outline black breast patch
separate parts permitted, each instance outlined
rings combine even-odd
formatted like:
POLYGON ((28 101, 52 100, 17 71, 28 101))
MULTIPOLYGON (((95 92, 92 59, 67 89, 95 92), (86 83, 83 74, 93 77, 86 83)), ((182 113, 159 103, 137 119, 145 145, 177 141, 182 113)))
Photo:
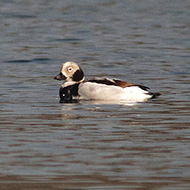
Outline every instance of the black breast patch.
POLYGON ((65 87, 61 87, 59 91, 60 101, 60 103, 68 103, 77 102, 73 100, 73 96, 77 96, 79 95, 78 93, 78 89, 79 83, 65 87))

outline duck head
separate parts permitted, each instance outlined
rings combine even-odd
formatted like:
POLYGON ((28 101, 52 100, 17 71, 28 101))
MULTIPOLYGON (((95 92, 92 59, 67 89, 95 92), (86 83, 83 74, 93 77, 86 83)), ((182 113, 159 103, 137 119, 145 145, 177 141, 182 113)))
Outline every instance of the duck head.
POLYGON ((54 76, 54 79, 59 80, 66 80, 66 82, 71 82, 75 81, 76 82, 80 82, 84 80, 84 72, 82 70, 76 63, 72 62, 66 62, 62 64, 60 72, 55 78, 54 76))

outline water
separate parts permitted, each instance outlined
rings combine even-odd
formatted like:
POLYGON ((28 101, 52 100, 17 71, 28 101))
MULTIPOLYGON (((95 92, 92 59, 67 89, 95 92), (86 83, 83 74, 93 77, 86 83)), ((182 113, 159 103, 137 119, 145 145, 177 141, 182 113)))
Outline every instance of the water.
POLYGON ((5 190, 20 189, 125 189, 145 190, 149 189, 164 190, 186 190, 190 188, 190 151, 189 147, 190 137, 190 115, 189 111, 190 77, 190 4, 189 0, 157 1, 146 0, 140 1, 107 1, 91 1, 87 0, 75 1, 20 0, 16 1, 0 1, 0 61, 1 67, 0 76, 0 187, 5 190), (60 104, 58 98, 58 91, 61 83, 52 79, 60 70, 61 63, 68 60, 76 61, 83 69, 87 77, 100 76, 109 76, 148 86, 154 91, 161 92, 162 96, 157 99, 134 105, 126 105, 87 101, 71 104, 60 104))

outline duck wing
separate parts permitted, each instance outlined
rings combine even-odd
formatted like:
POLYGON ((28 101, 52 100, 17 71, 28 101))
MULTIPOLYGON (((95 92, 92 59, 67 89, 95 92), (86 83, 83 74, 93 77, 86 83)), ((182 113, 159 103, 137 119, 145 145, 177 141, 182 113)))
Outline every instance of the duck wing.
POLYGON ((124 88, 133 86, 137 86, 143 90, 147 91, 150 88, 142 85, 140 85, 134 84, 126 81, 122 81, 122 80, 117 79, 101 78, 97 77, 95 78, 94 78, 86 80, 86 82, 92 82, 101 84, 110 85, 118 86, 122 88, 124 88))
POLYGON ((113 79, 105 78, 98 77, 90 79, 89 79, 84 82, 92 82, 100 84, 110 85, 119 86, 123 88, 134 85, 134 84, 124 81, 122 81, 118 79, 113 79))

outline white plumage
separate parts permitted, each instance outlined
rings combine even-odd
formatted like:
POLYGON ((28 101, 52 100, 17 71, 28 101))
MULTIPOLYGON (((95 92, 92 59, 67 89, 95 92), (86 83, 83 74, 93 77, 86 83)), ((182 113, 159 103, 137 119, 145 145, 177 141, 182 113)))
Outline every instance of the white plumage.
POLYGON ((81 99, 89 99, 94 100, 92 99, 101 100, 117 100, 136 101, 144 101, 152 97, 150 96, 152 95, 147 95, 148 91, 145 91, 138 87, 139 86, 134 86, 123 88, 122 88, 118 86, 102 84, 90 82, 84 82, 79 85, 79 91, 78 91, 80 100, 81 99))

